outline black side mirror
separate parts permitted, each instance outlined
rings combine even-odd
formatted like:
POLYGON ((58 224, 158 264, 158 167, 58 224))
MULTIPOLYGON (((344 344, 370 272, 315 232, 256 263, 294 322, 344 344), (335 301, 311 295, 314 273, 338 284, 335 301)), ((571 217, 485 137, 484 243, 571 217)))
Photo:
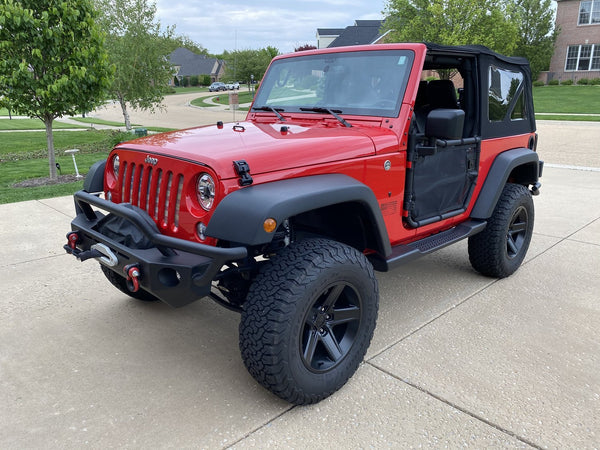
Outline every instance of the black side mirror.
POLYGON ((460 109, 433 109, 428 115, 425 130, 425 135, 431 137, 447 140, 454 140, 462 138, 465 116, 465 112, 460 109))

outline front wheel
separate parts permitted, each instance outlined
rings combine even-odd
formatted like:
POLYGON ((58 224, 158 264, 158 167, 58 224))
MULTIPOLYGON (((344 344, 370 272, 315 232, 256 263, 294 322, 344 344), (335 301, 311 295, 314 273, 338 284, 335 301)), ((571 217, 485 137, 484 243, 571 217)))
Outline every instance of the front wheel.
POLYGON ((332 394, 344 385, 357 369, 365 354, 374 332, 378 307, 378 285, 371 265, 363 254, 346 245, 323 239, 310 239, 289 246, 262 267, 250 289, 242 314, 240 325, 240 347, 242 358, 249 372, 259 383, 284 400, 297 404, 315 403, 332 394))
POLYGON ((470 263, 475 269, 484 275, 500 278, 507 277, 516 271, 521 264, 527 252, 533 232, 534 218, 534 208, 533 201, 530 191, 522 185, 508 183, 504 188, 493 213, 485 229, 481 232, 469 238, 468 245, 470 263))

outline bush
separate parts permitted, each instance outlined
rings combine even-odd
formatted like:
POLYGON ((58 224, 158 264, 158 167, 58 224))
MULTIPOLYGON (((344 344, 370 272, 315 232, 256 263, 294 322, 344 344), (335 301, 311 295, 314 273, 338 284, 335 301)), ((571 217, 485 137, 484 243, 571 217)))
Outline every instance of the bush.
POLYGON ((586 78, 582 78, 577 81, 578 86, 579 85, 588 85, 590 80, 586 78))
POLYGON ((126 142, 135 138, 135 136, 132 136, 132 132, 115 130, 112 130, 106 141, 108 145, 108 149, 112 149, 115 146, 122 142, 126 142))
POLYGON ((548 85, 551 86, 555 86, 559 85, 559 80, 555 79, 551 79, 553 80, 548 81, 548 85))
POLYGON ((532 83, 534 87, 538 87, 546 85, 545 84, 544 82, 540 80, 537 80, 532 83))
POLYGON ((560 83, 562 85, 568 86, 573 85, 573 80, 565 80, 560 83))

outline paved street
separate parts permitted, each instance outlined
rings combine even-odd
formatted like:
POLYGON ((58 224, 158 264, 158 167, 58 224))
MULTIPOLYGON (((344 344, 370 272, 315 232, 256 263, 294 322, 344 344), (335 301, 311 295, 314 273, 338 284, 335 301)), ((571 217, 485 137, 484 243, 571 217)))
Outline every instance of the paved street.
MULTIPOLYGON (((43 448, 400 448, 417 447, 528 448, 598 448, 600 444, 600 270, 600 123, 539 122, 540 156, 547 161, 540 196, 535 198, 536 216, 535 234, 525 263, 515 275, 501 281, 480 276, 470 268, 465 242, 378 277, 381 292, 379 321, 366 360, 344 388, 318 405, 294 408, 260 387, 243 368, 236 339, 239 316, 206 299, 177 310, 162 304, 147 304, 127 298, 105 280, 96 262, 81 263, 61 250, 74 212, 71 197, 0 205, 0 288, 4 293, 0 321, 0 447, 4 449, 43 448)), ((159 119, 162 126, 184 126, 228 120, 231 112, 209 112, 186 107, 183 95, 181 108, 159 119)), ((153 123, 132 113, 132 122, 153 123)))

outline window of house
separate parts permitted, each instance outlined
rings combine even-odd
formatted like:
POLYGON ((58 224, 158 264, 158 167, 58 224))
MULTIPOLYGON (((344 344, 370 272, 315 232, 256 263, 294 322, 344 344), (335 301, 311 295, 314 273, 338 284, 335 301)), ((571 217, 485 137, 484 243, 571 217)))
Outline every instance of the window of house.
POLYGON ((596 44, 598 45, 595 45, 593 50, 592 57, 591 70, 600 70, 600 44, 596 44))
POLYGON ((600 44, 588 44, 584 45, 577 45, 568 47, 565 67, 565 71, 581 71, 600 70, 600 44))
POLYGON ((600 0, 592 0, 590 1, 581 1, 580 4, 578 23, 578 25, 600 24, 600 0))
POLYGON ((591 57, 592 45, 582 45, 580 48, 579 60, 577 70, 581 71, 585 71, 589 70, 591 57))
POLYGON ((565 69, 567 71, 572 71, 576 70, 577 66, 578 57, 579 51, 579 46, 569 46, 568 48, 566 64, 565 69))

